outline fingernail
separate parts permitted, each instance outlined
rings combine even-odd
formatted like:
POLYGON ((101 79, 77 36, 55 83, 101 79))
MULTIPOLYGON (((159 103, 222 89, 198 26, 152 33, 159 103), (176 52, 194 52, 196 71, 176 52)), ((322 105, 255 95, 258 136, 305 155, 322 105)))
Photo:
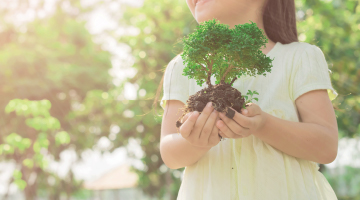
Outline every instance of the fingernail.
POLYGON ((249 113, 248 112, 248 110, 247 109, 243 109, 242 113, 245 114, 249 113))
POLYGON ((212 102, 208 102, 207 105, 209 107, 213 106, 212 105, 212 102))
POLYGON ((176 121, 176 127, 178 128, 184 123, 179 122, 181 121, 176 121))
POLYGON ((198 115, 198 111, 194 111, 192 115, 197 116, 198 115))
POLYGON ((233 119, 234 115, 235 115, 235 111, 229 108, 228 107, 228 112, 226 114, 227 117, 231 119, 233 119))

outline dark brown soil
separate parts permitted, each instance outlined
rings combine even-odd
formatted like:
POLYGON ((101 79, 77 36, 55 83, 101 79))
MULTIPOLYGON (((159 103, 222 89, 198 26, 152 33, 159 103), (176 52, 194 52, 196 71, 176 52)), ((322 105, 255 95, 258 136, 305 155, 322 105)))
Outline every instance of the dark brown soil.
POLYGON ((226 84, 221 84, 215 85, 211 87, 207 87, 199 91, 195 94, 189 97, 187 101, 187 105, 185 106, 183 115, 180 117, 176 123, 176 127, 180 127, 182 123, 181 122, 182 119, 187 113, 195 111, 195 110, 201 113, 208 102, 213 102, 214 109, 220 112, 228 113, 228 109, 231 110, 229 107, 231 107, 239 113, 245 102, 245 98, 241 96, 241 92, 234 88, 230 84, 226 84))

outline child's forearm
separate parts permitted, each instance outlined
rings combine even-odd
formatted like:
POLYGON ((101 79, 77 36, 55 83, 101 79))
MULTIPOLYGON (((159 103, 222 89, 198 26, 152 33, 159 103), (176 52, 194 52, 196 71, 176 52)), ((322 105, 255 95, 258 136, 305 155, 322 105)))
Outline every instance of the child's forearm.
POLYGON ((179 134, 177 133, 167 135, 161 139, 160 144, 160 150, 161 156, 164 162, 169 168, 173 169, 177 169, 182 168, 186 166, 189 166, 195 163, 212 148, 210 147, 206 148, 198 147, 192 145, 179 134))
POLYGON ((264 112, 267 118, 264 127, 260 130, 252 134, 253 135, 279 150, 289 155, 323 164, 328 164, 335 160, 337 154, 338 140, 338 134, 332 133, 332 130, 320 125, 311 123, 295 122, 281 119, 264 112))

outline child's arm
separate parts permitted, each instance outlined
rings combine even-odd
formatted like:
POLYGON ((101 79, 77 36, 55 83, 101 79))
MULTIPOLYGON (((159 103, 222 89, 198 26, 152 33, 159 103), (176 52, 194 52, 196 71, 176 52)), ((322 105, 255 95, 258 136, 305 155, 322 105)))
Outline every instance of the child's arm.
POLYGON ((177 169, 185 167, 194 164, 202 157, 206 154, 206 152, 212 147, 201 148, 203 147, 197 147, 192 145, 185 140, 180 134, 176 133, 171 133, 173 134, 168 134, 161 139, 160 148, 161 156, 164 162, 169 168, 173 169, 177 169))
MULTIPOLYGON (((160 150, 161 156, 164 162, 169 168, 173 169, 177 169, 194 164, 210 150, 211 146, 206 147, 202 147, 196 146, 192 144, 180 134, 177 133, 177 129, 175 125, 178 118, 182 115, 183 111, 178 109, 185 107, 183 102, 175 100, 168 100, 165 107, 164 111, 164 115, 162 123, 161 132, 160 150)), ((212 112, 213 108, 205 108, 209 110, 202 112, 207 112, 208 115, 212 112)), ((198 121, 194 116, 190 116, 191 120, 198 121)), ((218 137, 218 133, 219 132, 215 131, 216 137, 218 137)), ((216 118, 213 119, 213 124, 215 124, 216 118)), ((184 123, 182 126, 186 125, 184 123)))
POLYGON ((313 161, 318 163, 325 164, 333 162, 336 158, 338 145, 338 128, 334 110, 327 94, 326 90, 313 90, 315 91, 308 92, 299 97, 295 101, 300 118, 300 122, 294 122, 278 118, 264 112, 267 118, 265 124, 259 131, 252 134, 274 147, 292 156, 313 161))

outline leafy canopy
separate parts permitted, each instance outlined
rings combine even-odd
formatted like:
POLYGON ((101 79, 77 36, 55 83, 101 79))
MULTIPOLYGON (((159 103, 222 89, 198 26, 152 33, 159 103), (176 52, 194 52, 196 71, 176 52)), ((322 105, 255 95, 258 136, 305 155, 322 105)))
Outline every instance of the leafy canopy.
POLYGON ((196 79, 198 85, 202 86, 205 81, 211 87, 210 77, 215 74, 216 84, 225 83, 232 84, 235 79, 247 74, 251 76, 260 75, 266 76, 265 72, 271 72, 272 60, 259 49, 266 44, 268 40, 263 33, 254 22, 236 25, 231 30, 227 24, 222 24, 218 21, 214 19, 200 23, 195 31, 182 39, 184 46, 184 50, 181 55, 183 59, 185 66, 183 75, 196 79))

